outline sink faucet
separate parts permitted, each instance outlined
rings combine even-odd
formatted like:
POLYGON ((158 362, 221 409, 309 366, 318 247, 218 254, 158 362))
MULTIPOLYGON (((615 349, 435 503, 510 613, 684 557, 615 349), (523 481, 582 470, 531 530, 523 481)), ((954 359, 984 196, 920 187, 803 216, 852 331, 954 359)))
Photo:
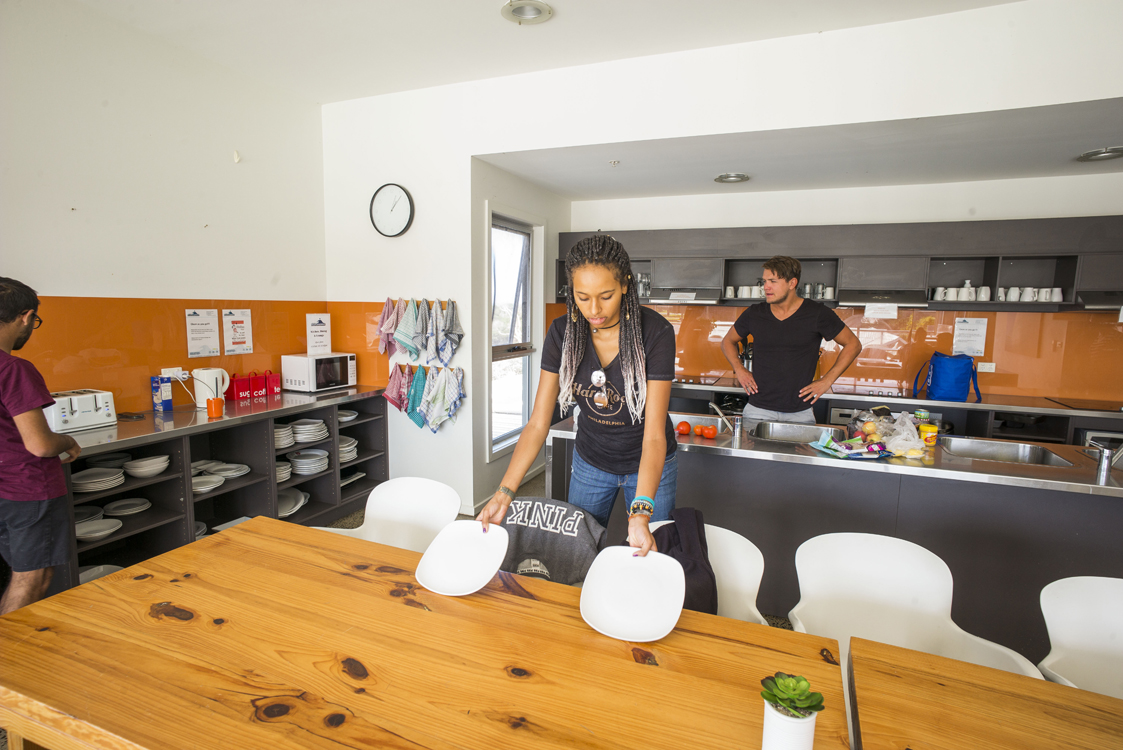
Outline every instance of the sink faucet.
POLYGON ((1097 469, 1097 483, 1101 485, 1105 485, 1111 474, 1112 467, 1119 457, 1120 453, 1120 447, 1113 448, 1092 440, 1088 442, 1091 447, 1099 449, 1099 461, 1097 469))
POLYGON ((708 402, 710 407, 729 428, 731 433, 739 432, 730 421, 718 405, 713 402, 708 402))

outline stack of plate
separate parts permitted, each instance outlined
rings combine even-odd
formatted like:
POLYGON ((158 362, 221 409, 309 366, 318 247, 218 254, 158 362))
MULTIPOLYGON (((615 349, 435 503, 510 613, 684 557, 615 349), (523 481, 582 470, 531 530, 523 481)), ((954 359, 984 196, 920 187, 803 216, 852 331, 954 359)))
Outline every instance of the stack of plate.
POLYGON ((323 420, 309 419, 302 419, 288 424, 292 429, 295 441, 301 443, 307 443, 316 442, 325 439, 329 436, 329 431, 323 420))
POLYGON ((96 541, 104 538, 122 528, 123 524, 119 519, 103 519, 87 521, 76 524, 75 529, 75 534, 78 541, 96 541))
POLYGON ((170 456, 165 455, 148 457, 130 461, 123 464, 122 467, 128 475, 139 478, 147 478, 156 476, 166 470, 170 463, 170 456))
POLYGON ((120 566, 104 564, 93 566, 83 566, 78 568, 79 576, 79 583, 83 584, 124 569, 120 566))
POLYGON ((96 467, 75 473, 71 477, 75 493, 95 492, 115 487, 125 482, 124 470, 120 468, 108 468, 96 467))
POLYGON ((365 472, 357 471, 349 475, 341 476, 340 487, 344 486, 358 480, 366 475, 365 472))
POLYGON ((200 475, 192 478, 192 489, 195 494, 200 494, 211 491, 219 486, 225 481, 225 477, 209 475, 200 475))
POLYGON ((88 467, 117 468, 121 468, 124 464, 132 459, 131 454, 123 453, 110 453, 94 456, 88 459, 86 463, 88 467))
POLYGON ((337 411, 338 422, 343 423, 351 421, 358 417, 358 411, 345 410, 341 409, 337 411))
POLYGON ((346 436, 340 436, 339 441, 339 460, 341 464, 355 460, 358 454, 358 441, 354 438, 346 436))
POLYGON ((225 462, 216 460, 206 459, 192 462, 191 465, 191 472, 192 476, 199 475, 211 467, 221 465, 225 462))
POLYGON ((86 505, 74 506, 74 518, 76 523, 101 519, 105 513, 100 506, 86 505))
POLYGON ((282 489, 278 491, 278 518, 284 518, 290 516, 306 504, 310 498, 310 494, 291 487, 282 489))
POLYGON ((308 475, 315 474, 328 468, 329 464, 329 455, 327 451, 315 449, 307 449, 286 454, 292 466, 292 472, 301 475, 308 475))
POLYGON ((205 536, 207 531, 207 524, 201 521, 196 521, 194 527, 195 539, 199 539, 205 536))
POLYGON ((278 424, 274 426, 274 438, 275 448, 278 449, 289 447, 295 443, 293 429, 290 425, 278 424))
POLYGON ((242 476, 246 474, 250 473, 250 466, 243 464, 213 464, 205 470, 205 475, 217 476, 229 479, 242 476))
POLYGON ((276 475, 276 481, 279 483, 288 480, 292 474, 292 466, 290 463, 282 461, 277 461, 275 465, 276 475))
POLYGON ((151 507, 151 502, 143 498, 127 498, 116 500, 105 505, 103 510, 105 516, 127 516, 139 513, 151 507))

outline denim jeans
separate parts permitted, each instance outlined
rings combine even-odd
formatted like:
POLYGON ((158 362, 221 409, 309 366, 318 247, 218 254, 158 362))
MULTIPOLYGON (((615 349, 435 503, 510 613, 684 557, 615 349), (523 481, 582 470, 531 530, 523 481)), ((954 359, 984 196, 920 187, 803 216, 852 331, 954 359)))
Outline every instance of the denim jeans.
MULTIPOLYGON (((629 507, 636 494, 638 473, 621 475, 609 473, 595 467, 583 460, 575 450, 573 456, 568 494, 568 502, 581 508, 594 517, 603 527, 607 528, 617 493, 623 488, 625 501, 625 509, 629 507)), ((668 520, 675 505, 677 474, 677 451, 666 459, 654 500, 655 511, 650 521, 668 520)))

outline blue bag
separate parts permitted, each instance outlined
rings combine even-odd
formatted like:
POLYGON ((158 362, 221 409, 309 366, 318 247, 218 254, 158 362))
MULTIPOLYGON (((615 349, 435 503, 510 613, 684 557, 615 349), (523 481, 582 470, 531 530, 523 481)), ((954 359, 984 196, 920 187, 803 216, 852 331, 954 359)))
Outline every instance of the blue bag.
MULTIPOLYGON (((923 389, 927 399, 941 401, 966 402, 969 398, 972 382, 978 403, 981 399, 973 358, 965 354, 951 356, 936 351, 928 363, 928 375, 923 389)), ((923 365, 914 380, 913 396, 919 399, 920 393, 917 388, 921 374, 925 370, 923 365)))

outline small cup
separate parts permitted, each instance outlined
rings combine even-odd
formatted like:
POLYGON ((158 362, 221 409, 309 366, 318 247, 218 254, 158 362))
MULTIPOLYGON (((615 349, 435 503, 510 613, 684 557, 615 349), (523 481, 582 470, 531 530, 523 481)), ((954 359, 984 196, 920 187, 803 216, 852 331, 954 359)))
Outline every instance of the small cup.
POLYGON ((1010 287, 1008 292, 1006 296, 1006 300, 1010 302, 1016 302, 1021 301, 1021 289, 1018 287, 1010 287))
POLYGON ((1059 287, 1052 287, 1051 301, 1056 302, 1064 302, 1064 296, 1063 289, 1059 287))
POLYGON ((977 295, 977 290, 973 287, 966 287, 960 291, 960 299, 966 301, 976 301, 977 295))
POLYGON ((732 286, 726 286, 725 289, 725 298, 735 298, 735 288, 732 286))
POLYGON ((739 286, 737 292, 737 298, 748 298, 751 296, 750 287, 746 285, 742 286, 739 286))
POLYGON ((207 414, 209 418, 218 418, 224 415, 224 398, 209 398, 207 401, 207 414))
POLYGON ((1039 288, 1037 291, 1037 301, 1060 301, 1053 299, 1052 288, 1039 288))
POLYGON ((955 288, 947 288, 945 291, 944 298, 942 298, 946 301, 959 301, 959 290, 955 288))
POLYGON ((1037 301, 1037 289, 1032 287, 1022 287, 1021 301, 1026 302, 1037 301))
POLYGON ((823 299, 828 300, 833 300, 835 297, 835 288, 833 287, 825 286, 823 292, 823 299))
POLYGON ((1006 300, 1006 290, 998 286, 996 294, 997 294, 996 300, 1001 302, 1006 300))
POLYGON ((945 287, 939 286, 934 288, 932 298, 935 301, 942 301, 945 297, 945 287))
POLYGON ((825 287, 823 283, 817 283, 815 286, 815 299, 822 299, 825 287))
POLYGON ((991 290, 989 286, 982 286, 977 288, 977 301, 990 301, 991 297, 991 290))

